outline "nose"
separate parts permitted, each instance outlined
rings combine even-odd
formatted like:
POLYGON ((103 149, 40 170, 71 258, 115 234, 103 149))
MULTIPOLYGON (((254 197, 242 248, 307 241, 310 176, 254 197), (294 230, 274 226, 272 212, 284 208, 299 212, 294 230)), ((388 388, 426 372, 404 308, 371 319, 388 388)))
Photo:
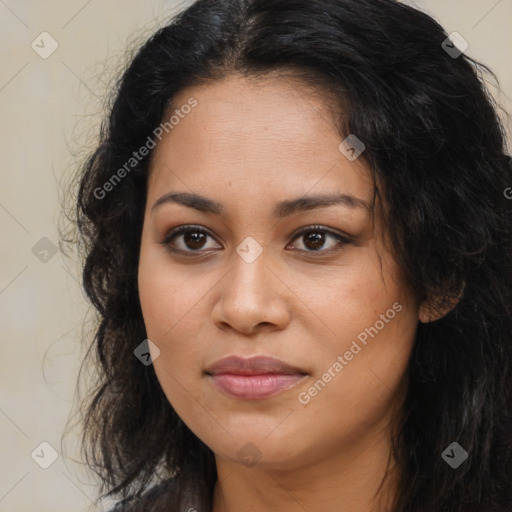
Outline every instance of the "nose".
POLYGON ((248 336, 252 335, 263 329, 274 330, 280 330, 285 328, 289 322, 291 301, 287 300, 291 292, 280 277, 279 272, 272 268, 264 250, 261 255, 250 263, 246 261, 236 253, 232 269, 219 283, 220 289, 219 297, 212 311, 214 323, 222 330, 231 329, 248 336))

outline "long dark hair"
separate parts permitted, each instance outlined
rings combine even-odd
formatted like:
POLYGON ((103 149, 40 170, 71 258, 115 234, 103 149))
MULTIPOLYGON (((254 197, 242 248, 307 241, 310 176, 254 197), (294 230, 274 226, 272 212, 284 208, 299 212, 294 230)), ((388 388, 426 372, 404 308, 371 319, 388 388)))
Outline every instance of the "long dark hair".
POLYGON ((399 429, 394 439, 394 457, 400 466, 401 480, 393 512, 510 512, 512 508, 512 376, 511 369, 512 323, 512 201, 506 192, 512 185, 512 167, 497 106, 484 82, 484 75, 497 79, 489 68, 464 54, 454 56, 443 43, 449 35, 427 14, 393 0, 198 0, 151 36, 138 51, 114 88, 109 115, 102 124, 100 144, 81 167, 75 220, 84 257, 83 285, 100 318, 87 356, 94 356, 99 372, 84 413, 83 455, 101 479, 103 496, 121 497, 136 510, 179 509, 188 491, 203 510, 209 510, 217 473, 212 451, 187 428, 166 399, 151 365, 145 367, 134 355, 134 349, 147 337, 136 286, 149 157, 126 166, 135 151, 144 145, 174 106, 173 97, 185 87, 218 80, 229 74, 256 75, 291 70, 304 81, 329 90, 344 108, 340 124, 340 141, 352 132, 366 145, 363 157, 374 173, 379 192, 387 205, 385 222, 392 252, 420 300, 428 298, 441 309, 456 297, 459 302, 445 317, 419 326, 408 370, 408 392, 399 429), (468 453, 468 459, 454 470, 441 455, 455 441, 468 453), (114 174, 124 166, 121 180, 112 181, 114 174))

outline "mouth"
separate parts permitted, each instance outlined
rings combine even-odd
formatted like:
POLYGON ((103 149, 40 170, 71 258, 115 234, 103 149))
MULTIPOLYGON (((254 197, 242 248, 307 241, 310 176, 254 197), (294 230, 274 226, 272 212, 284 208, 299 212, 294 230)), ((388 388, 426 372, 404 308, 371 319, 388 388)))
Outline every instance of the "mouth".
POLYGON ((306 372, 277 359, 265 356, 256 356, 246 359, 235 355, 219 360, 204 371, 217 390, 228 396, 240 399, 262 399, 274 396, 296 385, 308 375, 306 372))

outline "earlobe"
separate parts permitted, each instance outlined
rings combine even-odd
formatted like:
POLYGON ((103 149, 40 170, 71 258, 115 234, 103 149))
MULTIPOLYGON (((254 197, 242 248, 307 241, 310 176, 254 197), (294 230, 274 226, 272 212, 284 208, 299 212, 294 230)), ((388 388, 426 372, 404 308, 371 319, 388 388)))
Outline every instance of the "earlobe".
POLYGON ((432 299, 426 299, 420 304, 418 315, 420 322, 425 323, 433 322, 438 320, 445 316, 457 306, 462 296, 463 292, 461 292, 458 297, 450 298, 446 297, 444 301, 432 299))

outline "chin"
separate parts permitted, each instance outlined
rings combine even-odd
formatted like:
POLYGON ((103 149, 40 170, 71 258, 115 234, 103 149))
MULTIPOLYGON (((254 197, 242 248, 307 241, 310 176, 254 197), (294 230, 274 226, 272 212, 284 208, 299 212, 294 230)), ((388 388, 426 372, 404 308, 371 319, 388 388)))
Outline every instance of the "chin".
POLYGON ((233 437, 217 442, 212 443, 208 442, 206 444, 213 450, 216 455, 229 460, 236 464, 250 468, 258 468, 268 470, 285 470, 293 468, 299 463, 301 455, 298 451, 299 447, 303 446, 303 440, 286 437, 277 435, 273 437, 275 433, 268 437, 269 430, 265 429, 265 432, 258 432, 253 429, 250 433, 246 430, 238 435, 233 433, 233 437))

